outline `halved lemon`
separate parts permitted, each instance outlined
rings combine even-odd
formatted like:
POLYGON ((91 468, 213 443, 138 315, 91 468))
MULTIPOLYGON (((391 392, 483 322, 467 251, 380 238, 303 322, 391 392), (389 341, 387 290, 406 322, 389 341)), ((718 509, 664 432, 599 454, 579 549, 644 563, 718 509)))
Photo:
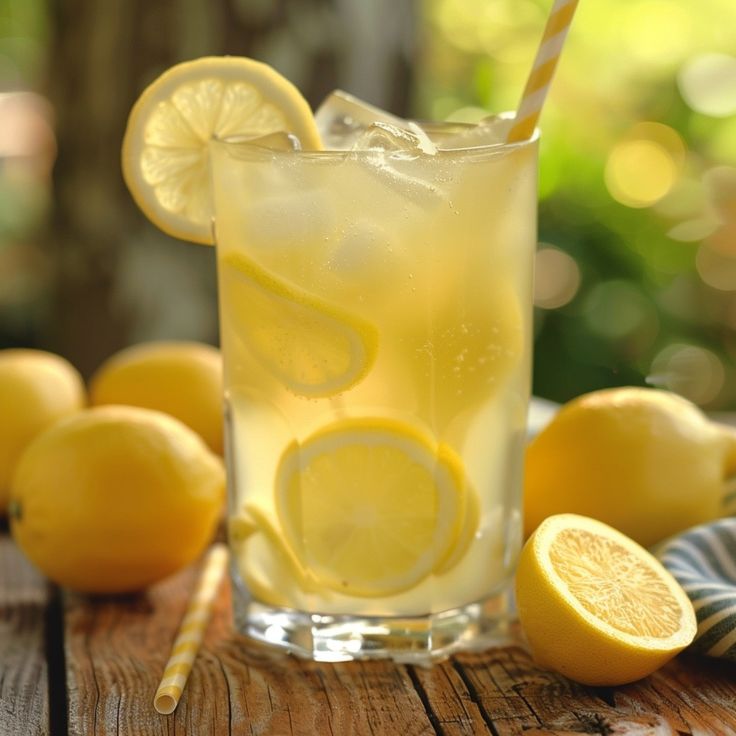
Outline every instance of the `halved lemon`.
POLYGON ((692 642, 696 632, 696 619, 691 603, 672 575, 648 552, 634 541, 602 522, 573 514, 558 514, 542 522, 522 550, 516 576, 516 592, 519 618, 536 660, 541 664, 584 684, 613 686, 637 680, 653 672, 692 642))
POLYGON ((155 80, 141 95, 131 110, 122 146, 122 167, 124 179, 135 201, 151 221, 166 233, 182 239, 212 244, 208 149, 208 143, 212 137, 241 136, 257 138, 281 131, 295 134, 305 149, 321 149, 320 137, 309 106, 297 89, 268 65, 243 57, 206 57, 173 66, 155 80))
POLYGON ((224 320, 233 320, 233 330, 241 339, 250 354, 273 376, 296 395, 313 398, 332 396, 351 387, 364 377, 374 362, 378 340, 376 327, 357 316, 349 313, 267 272, 239 253, 226 253, 220 261, 220 281, 224 320))
POLYGON ((341 419, 323 428, 299 444, 295 443, 286 450, 276 474, 276 507, 283 531, 291 547, 318 581, 329 588, 353 596, 389 596, 417 585, 451 554, 464 519, 466 499, 465 478, 459 459, 446 447, 438 444, 411 425, 380 418, 341 419))

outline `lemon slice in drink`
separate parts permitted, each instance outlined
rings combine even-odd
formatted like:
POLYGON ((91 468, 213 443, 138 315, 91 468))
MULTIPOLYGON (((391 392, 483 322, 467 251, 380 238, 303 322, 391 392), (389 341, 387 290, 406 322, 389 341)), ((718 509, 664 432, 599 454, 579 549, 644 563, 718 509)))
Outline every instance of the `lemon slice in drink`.
POLYGON ((212 244, 208 156, 208 142, 213 137, 240 136, 257 138, 279 131, 296 134, 304 149, 321 148, 319 135, 309 106, 296 88, 268 65, 244 57, 207 57, 176 65, 162 74, 143 92, 131 110, 122 146, 122 166, 124 178, 135 201, 151 221, 166 233, 182 239, 212 244))
POLYGON ((224 304, 223 314, 234 321, 234 332, 239 335, 250 354, 271 374, 296 395, 314 398, 332 396, 351 387, 366 375, 375 357, 378 339, 375 327, 358 317, 268 273, 239 253, 226 253, 220 260, 221 291, 224 304))
POLYGON ((692 605, 679 584, 657 559, 631 539, 602 522, 574 514, 558 514, 543 521, 522 549, 516 579, 516 595, 520 622, 538 662, 584 684, 613 686, 637 680, 654 671, 692 642, 696 632, 696 620, 692 605))
POLYGON ((475 490, 466 486, 465 505, 465 510, 456 543, 451 546, 444 558, 439 561, 433 572, 437 575, 442 575, 454 569, 457 564, 464 558, 478 530, 480 519, 480 501, 475 490))
POLYGON ((315 581, 286 542, 271 514, 254 502, 245 503, 241 512, 229 520, 228 533, 239 572, 252 595, 266 603, 282 607, 297 607, 300 599, 304 594, 318 590, 315 581))
POLYGON ((276 474, 276 508, 286 539, 316 579, 329 588, 353 596, 388 596, 410 588, 426 578, 440 562, 446 560, 457 541, 465 511, 466 496, 464 475, 460 462, 448 448, 439 446, 412 426, 391 419, 342 419, 318 431, 300 444, 295 443, 286 450, 276 474))
POLYGON ((418 397, 424 412, 433 418, 433 426, 440 429, 468 409, 473 410, 489 398, 499 394, 525 355, 525 318, 519 298, 509 284, 499 281, 475 292, 459 291, 433 303, 427 320, 408 323, 403 338, 418 397))

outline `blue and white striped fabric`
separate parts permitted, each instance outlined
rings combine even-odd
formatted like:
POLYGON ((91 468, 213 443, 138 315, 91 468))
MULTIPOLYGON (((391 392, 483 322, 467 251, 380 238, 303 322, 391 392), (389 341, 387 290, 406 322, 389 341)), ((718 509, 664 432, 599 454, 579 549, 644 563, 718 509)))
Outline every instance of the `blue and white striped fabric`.
POLYGON ((697 636, 690 649, 706 655, 736 661, 736 518, 725 518, 692 529, 668 541, 656 550, 656 555, 681 585, 693 603, 698 623, 697 636))

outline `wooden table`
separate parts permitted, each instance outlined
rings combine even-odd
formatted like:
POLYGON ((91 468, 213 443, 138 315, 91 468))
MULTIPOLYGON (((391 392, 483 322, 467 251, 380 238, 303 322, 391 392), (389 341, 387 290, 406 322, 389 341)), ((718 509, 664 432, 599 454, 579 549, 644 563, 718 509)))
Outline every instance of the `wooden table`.
POLYGON ((26 562, 5 531, 0 531, 0 736, 62 736, 184 734, 195 736, 236 734, 365 735, 413 736, 438 734, 459 735, 624 734, 662 736, 689 734, 736 734, 736 665, 683 655, 653 675, 633 685, 616 688, 586 688, 535 666, 520 641, 477 655, 460 655, 429 670, 384 662, 317 664, 274 653, 232 632, 229 585, 223 584, 205 641, 178 709, 170 717, 156 714, 151 701, 198 570, 185 570, 138 597, 95 599, 61 593, 47 583, 26 562))

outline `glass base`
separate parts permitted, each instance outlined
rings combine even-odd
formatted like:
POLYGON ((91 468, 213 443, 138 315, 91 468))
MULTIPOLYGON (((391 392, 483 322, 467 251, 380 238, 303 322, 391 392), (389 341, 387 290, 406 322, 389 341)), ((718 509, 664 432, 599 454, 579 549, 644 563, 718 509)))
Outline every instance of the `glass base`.
POLYGON ((265 605, 252 599, 236 583, 233 587, 233 598, 235 626, 244 635, 306 659, 327 662, 373 659, 391 659, 397 662, 427 666, 458 651, 480 651, 509 641, 510 617, 507 592, 501 593, 489 599, 427 616, 405 617, 361 616, 313 614, 265 605))

